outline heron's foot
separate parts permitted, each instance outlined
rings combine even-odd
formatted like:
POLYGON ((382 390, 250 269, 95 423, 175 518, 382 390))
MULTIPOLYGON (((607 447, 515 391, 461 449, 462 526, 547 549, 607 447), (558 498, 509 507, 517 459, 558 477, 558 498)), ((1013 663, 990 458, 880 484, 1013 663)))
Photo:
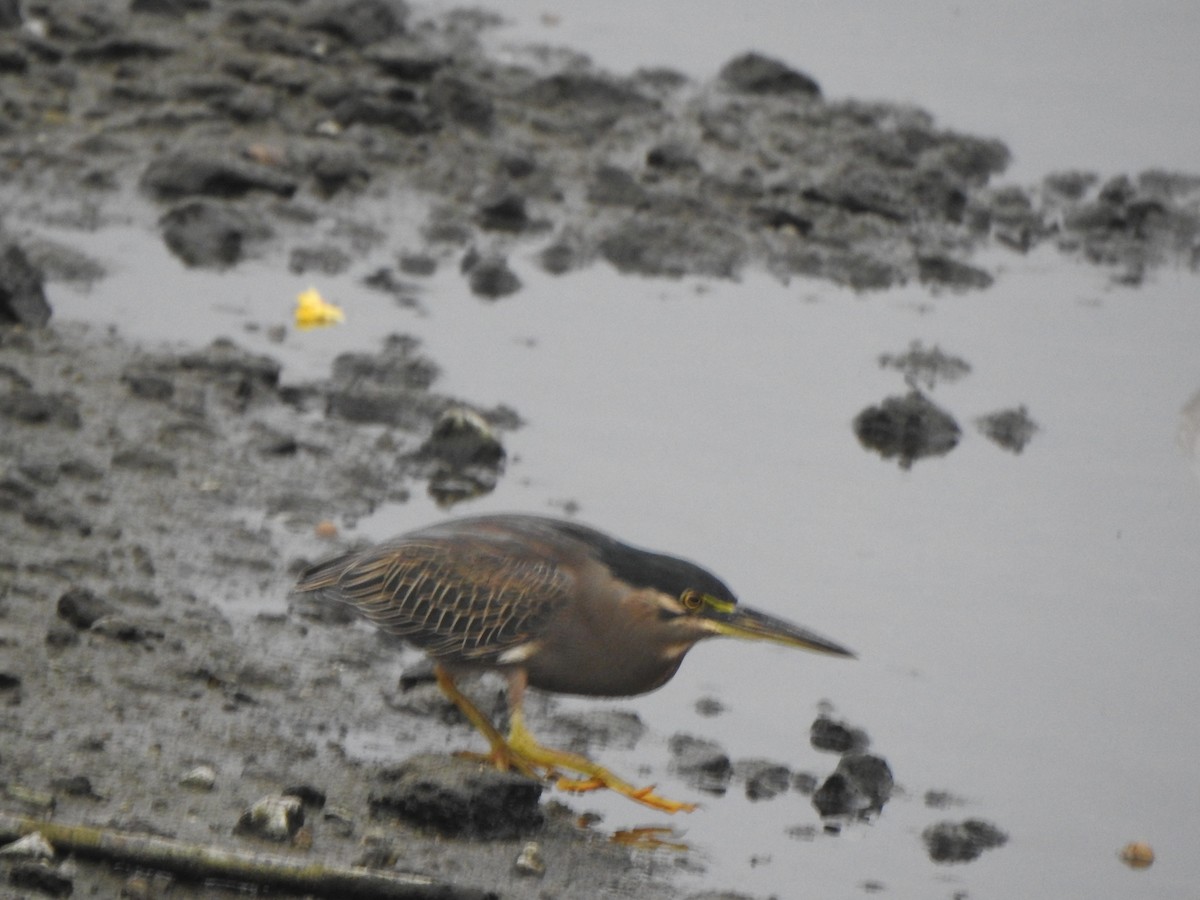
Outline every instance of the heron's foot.
POLYGON ((517 719, 511 729, 506 745, 511 752, 532 767, 540 768, 546 776, 555 778, 555 786, 562 790, 577 792, 608 789, 651 808, 668 813, 691 812, 697 808, 695 804, 672 800, 656 794, 652 786, 638 788, 609 770, 580 754, 549 748, 539 744, 517 719), (561 775, 563 771, 579 774, 582 778, 571 778, 561 775))
POLYGON ((638 849, 653 850, 661 849, 685 852, 691 849, 690 845, 677 839, 681 836, 673 827, 655 827, 651 826, 620 830, 611 835, 611 839, 613 843, 638 849))
POLYGON ((537 780, 554 779, 558 788, 571 791, 612 790, 653 809, 671 813, 693 811, 697 805, 663 798, 653 792, 653 787, 637 788, 603 767, 580 754, 548 748, 539 744, 525 726, 519 702, 510 701, 510 730, 507 739, 500 734, 487 716, 458 688, 448 670, 435 665, 438 684, 446 695, 487 739, 492 751, 485 756, 462 754, 468 758, 483 759, 503 771, 515 771, 537 780), (561 775, 565 771, 582 777, 571 778, 561 775))

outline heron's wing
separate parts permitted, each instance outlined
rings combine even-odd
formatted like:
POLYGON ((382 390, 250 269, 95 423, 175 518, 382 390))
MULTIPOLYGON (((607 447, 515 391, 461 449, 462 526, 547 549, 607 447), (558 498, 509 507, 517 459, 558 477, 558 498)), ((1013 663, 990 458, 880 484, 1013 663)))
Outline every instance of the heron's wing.
POLYGON ((453 540, 413 536, 382 544, 363 553, 351 554, 320 563, 303 573, 295 590, 318 593, 350 604, 381 629, 400 636, 439 659, 487 664, 507 662, 499 657, 535 640, 544 622, 566 601, 573 577, 560 566, 538 556, 506 553, 487 541, 460 537, 453 540))

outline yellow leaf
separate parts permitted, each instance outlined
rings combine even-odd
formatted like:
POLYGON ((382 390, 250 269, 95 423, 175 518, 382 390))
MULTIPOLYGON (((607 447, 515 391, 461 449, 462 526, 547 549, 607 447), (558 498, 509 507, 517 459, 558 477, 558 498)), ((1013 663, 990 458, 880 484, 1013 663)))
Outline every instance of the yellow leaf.
POLYGON ((297 327, 303 330, 344 322, 344 313, 339 307, 324 300, 315 288, 311 288, 297 295, 297 304, 295 314, 295 319, 297 327))

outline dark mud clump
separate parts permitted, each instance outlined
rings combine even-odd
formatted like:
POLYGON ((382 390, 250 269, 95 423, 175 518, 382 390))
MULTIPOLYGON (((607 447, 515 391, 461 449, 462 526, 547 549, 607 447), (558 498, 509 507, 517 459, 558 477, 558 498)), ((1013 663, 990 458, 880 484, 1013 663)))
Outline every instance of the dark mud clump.
POLYGON ((886 459, 895 457, 902 468, 908 469, 914 461, 927 457, 946 455, 957 445, 962 431, 953 417, 934 403, 919 391, 911 391, 906 395, 886 398, 881 404, 864 409, 854 420, 854 429, 863 446, 877 452, 886 459))
POLYGON ((1007 834, 993 824, 982 819, 968 819, 958 823, 947 821, 928 826, 921 834, 931 861, 939 863, 954 863, 969 862, 978 858, 985 850, 1003 846, 1008 840, 1007 834))
POLYGON ((894 781, 889 765, 882 757, 869 754, 849 753, 842 756, 836 769, 813 793, 812 802, 822 817, 843 817, 865 819, 878 814, 891 797, 894 781))
POLYGON ((561 69, 492 61, 479 43, 492 18, 467 12, 423 20, 399 1, 351 3, 343 17, 324 2, 152 4, 64 0, 27 5, 20 27, 0 28, 0 76, 6 88, 5 127, 0 133, 10 222, 96 227, 115 209, 130 215, 122 194, 134 187, 155 206, 163 240, 188 265, 222 268, 312 242, 311 225, 328 215, 347 225, 321 253, 342 267, 364 253, 354 234, 381 227, 363 203, 402 191, 417 204, 424 255, 475 257, 463 273, 478 296, 496 298, 520 289, 520 278, 504 262, 519 243, 556 274, 604 259, 625 273, 733 277, 751 266, 873 290, 912 281, 967 290, 986 287, 994 276, 969 260, 974 248, 992 240, 1022 252, 1049 240, 1134 282, 1151 266, 1172 258, 1192 265, 1200 220, 1200 178, 1161 172, 1101 179, 1088 173, 1063 173, 1034 188, 991 185, 1010 159, 1004 143, 940 128, 927 113, 910 107, 826 98, 813 76, 754 52, 734 58, 706 84, 661 69, 614 76, 576 57, 561 69))
POLYGON ((1038 426, 1029 415, 1026 407, 1022 405, 1016 408, 1001 410, 981 417, 976 420, 977 427, 984 435, 1000 446, 1018 454, 1022 451, 1038 430, 1038 426))

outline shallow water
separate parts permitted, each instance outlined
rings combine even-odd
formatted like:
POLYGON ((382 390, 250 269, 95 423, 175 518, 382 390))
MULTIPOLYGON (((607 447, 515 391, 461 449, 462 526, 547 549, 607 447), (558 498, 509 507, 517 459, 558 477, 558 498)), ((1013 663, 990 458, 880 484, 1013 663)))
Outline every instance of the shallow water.
MULTIPOLYGON (((749 49, 772 55, 816 78, 829 98, 877 99, 912 104, 932 112, 943 127, 1004 139, 1015 154, 1010 176, 1021 182, 1036 181, 1051 170, 1079 168, 1113 172, 1154 166, 1195 171, 1200 140, 1200 117, 1188 114, 1200 83, 1194 52, 1200 33, 1200 5, 1167 0, 1133 3, 1123 0, 1064 0, 1054 3, 1023 0, 1001 4, 939 0, 858 3, 712 0, 614 0, 582 5, 565 0, 508 0, 495 6, 509 24, 494 34, 493 46, 509 46, 518 56, 529 42, 566 46, 591 56, 597 64, 616 72, 667 65, 698 79, 711 79, 728 59, 749 49)), ((461 6, 451 0, 437 0, 435 10, 461 6)))
MULTIPOLYGON (((647 764, 665 794, 696 799, 697 791, 667 774, 666 738, 681 730, 719 741, 734 758, 760 757, 825 774, 836 760, 807 746, 818 700, 867 731, 904 790, 873 824, 805 841, 786 836, 790 825, 820 825, 807 799, 796 793, 753 804, 733 789, 680 823, 707 870, 684 883, 777 896, 855 894, 875 880, 893 897, 972 896, 1193 896, 1200 869, 1195 853, 1200 790, 1190 765, 1200 726, 1190 709, 1200 671, 1192 646, 1200 628, 1196 591, 1200 512, 1197 464, 1178 439, 1183 407, 1200 387, 1200 277, 1166 268, 1137 289, 1111 286, 1107 273, 1046 253, 989 257, 998 283, 983 293, 933 295, 919 287, 861 296, 823 283, 748 275, 739 283, 626 279, 602 267, 555 279, 516 255, 524 291, 496 304, 472 298, 451 265, 424 285, 421 310, 405 310, 356 283, 377 259, 319 287, 347 310, 347 325, 269 342, 263 327, 287 322, 293 295, 309 283, 256 263, 225 276, 182 271, 154 237, 129 227, 71 240, 117 268, 88 293, 57 285, 50 294, 58 316, 116 323, 136 337, 201 343, 221 334, 284 359, 288 380, 323 376, 337 351, 375 349, 388 331, 414 333, 445 372, 441 387, 478 405, 511 404, 529 424, 507 437, 511 466, 496 493, 454 511, 548 511, 577 502, 580 518, 633 542, 704 561, 731 584, 746 603, 795 619, 856 649, 853 663, 753 645, 715 642, 695 649, 674 681, 656 694, 618 705, 637 711, 652 728, 636 750, 599 749, 595 755, 626 773, 647 764), (958 449, 905 471, 858 446, 849 423, 862 408, 906 389, 900 376, 876 362, 917 340, 968 360, 970 376, 931 392, 965 427, 958 449), (965 866, 934 866, 918 838, 930 822, 988 818, 1010 834, 1010 843, 965 866), (1023 404, 1041 428, 1020 456, 1001 449, 973 429, 975 416, 1023 404), (1115 857, 1130 839, 1148 839, 1159 855, 1151 870, 1130 872, 1115 857), (949 790, 965 803, 943 811, 923 806, 926 790, 949 790), (693 709, 699 696, 718 697, 728 711, 707 719, 693 709)), ((495 37, 568 42, 617 70, 656 61, 705 75, 750 45, 782 56, 822 80, 828 94, 911 100, 932 109, 946 126, 999 135, 1013 146, 1022 180, 1052 168, 1181 166, 1198 145, 1196 117, 1179 117, 1178 49, 1200 32, 1192 6, 1111 4, 1084 20, 1080 3, 998 19, 1000 12, 928 2, 904 16, 881 3, 869 20, 819 7, 794 20, 795 4, 755 4, 755 14, 723 19, 665 4, 572 7, 550 28, 534 17, 556 5, 509 6, 522 28, 495 37), (1080 33, 1090 37, 1080 57, 1065 49, 1080 33)), ((360 531, 378 539, 445 515, 427 497, 360 521, 360 531)), ((589 796, 572 804, 602 810, 610 827, 662 820, 616 799, 589 796)))

